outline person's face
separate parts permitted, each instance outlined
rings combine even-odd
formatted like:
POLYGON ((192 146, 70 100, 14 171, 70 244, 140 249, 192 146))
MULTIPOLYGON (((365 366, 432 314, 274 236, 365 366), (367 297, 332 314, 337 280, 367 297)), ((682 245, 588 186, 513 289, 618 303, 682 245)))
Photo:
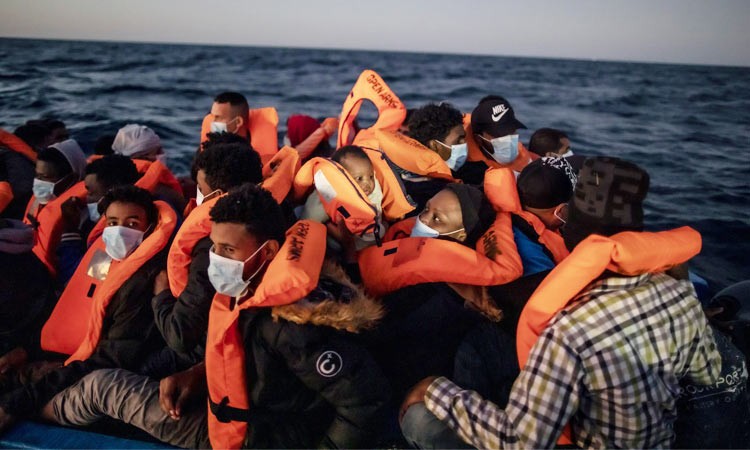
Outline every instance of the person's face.
POLYGON ((509 133, 502 135, 494 136, 489 133, 485 131, 478 133, 474 133, 475 140, 481 149, 485 152, 489 154, 494 154, 494 149, 491 141, 496 138, 516 134, 517 129, 513 129, 509 133))
MULTIPOLYGON (((440 191, 427 201, 424 209, 419 215, 420 221, 426 225, 442 234, 454 232, 464 227, 462 219, 461 207, 457 196, 452 191, 444 189, 440 191)), ((463 241, 466 237, 465 230, 449 236, 459 241, 463 241)))
POLYGON ((50 162, 38 160, 35 167, 35 177, 41 180, 55 183, 59 181, 63 178, 57 171, 55 166, 50 162))
POLYGON ((341 160, 341 164, 350 174, 367 196, 369 195, 374 191, 375 185, 375 177, 373 168, 370 161, 354 157, 348 157, 341 160))
POLYGON ((211 113, 214 122, 226 123, 228 132, 238 134, 241 126, 244 122, 243 118, 240 115, 238 108, 233 108, 230 103, 218 103, 214 102, 211 109, 211 113))
POLYGON ((196 183, 199 190, 204 196, 215 190, 210 186, 206 180, 206 175, 204 169, 198 169, 196 176, 196 183))
POLYGON ((107 209, 105 213, 106 226, 122 226, 138 230, 144 232, 149 228, 149 223, 145 209, 139 205, 133 203, 121 202, 113 202, 107 209))
POLYGON ((442 142, 447 145, 450 146, 465 143, 465 138, 466 134, 463 125, 456 125, 451 129, 442 142))
POLYGON ((84 184, 86 188, 87 192, 87 203, 92 203, 97 202, 103 197, 106 192, 105 186, 101 183, 99 181, 96 174, 87 174, 84 179, 84 184))
POLYGON ((568 212, 567 204, 561 204, 553 208, 542 209, 526 207, 525 209, 534 214, 542 221, 547 229, 554 230, 558 230, 564 225, 567 220, 568 212))
POLYGON ((257 250, 258 252, 255 256, 246 262, 243 271, 243 278, 247 278, 257 270, 264 261, 270 261, 275 255, 279 247, 278 241, 271 240, 259 251, 258 250, 264 243, 264 241, 260 241, 246 229, 245 224, 226 222, 222 223, 214 223, 211 230, 210 237, 213 244, 213 250, 217 255, 238 261, 244 261, 251 257, 257 250))

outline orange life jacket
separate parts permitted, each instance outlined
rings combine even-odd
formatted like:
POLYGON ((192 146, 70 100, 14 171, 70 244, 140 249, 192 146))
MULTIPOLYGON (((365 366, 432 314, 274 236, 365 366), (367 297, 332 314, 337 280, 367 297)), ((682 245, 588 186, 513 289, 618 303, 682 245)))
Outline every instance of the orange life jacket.
POLYGON ((13 200, 14 196, 10 183, 6 181, 0 181, 0 213, 2 213, 9 203, 13 200))
POLYGON ((514 161, 507 165, 500 164, 493 159, 486 156, 479 146, 474 137, 470 122, 471 118, 471 114, 464 114, 463 122, 466 135, 466 140, 468 151, 467 161, 483 161, 488 167, 493 168, 509 167, 516 172, 520 172, 532 161, 539 158, 539 156, 527 150, 523 143, 519 141, 518 146, 518 155, 514 161))
POLYGON ((103 261, 110 260, 106 254, 104 241, 100 238, 89 248, 59 299, 52 313, 42 329, 41 338, 41 345, 44 350, 71 355, 67 362, 89 358, 99 341, 103 320, 107 306, 116 293, 133 275, 140 268, 167 245, 176 225, 176 216, 172 208, 159 200, 155 204, 159 213, 159 218, 154 230, 131 254, 121 261, 113 261, 103 279, 96 273, 97 267, 103 261))
POLYGON ((295 176, 301 166, 299 154, 294 148, 286 146, 277 152, 263 168, 262 174, 263 178, 262 187, 270 192, 279 205, 287 196, 292 188, 295 176))
MULTIPOLYGON (((248 116, 245 120, 246 125, 249 133, 251 146, 260 156, 262 164, 268 163, 278 149, 278 137, 277 133, 278 119, 278 114, 275 108, 271 107, 250 109, 248 116)), ((210 131, 213 118, 211 114, 207 114, 202 121, 201 134, 201 144, 207 140, 207 135, 210 131)))
POLYGON ((399 221, 391 225, 386 232, 383 238, 383 242, 388 242, 396 240, 410 237, 413 228, 416 221, 416 216, 415 216, 399 221))
MULTIPOLYGON (((550 321, 560 311, 587 286, 607 270, 624 275, 633 276, 648 273, 662 272, 673 266, 683 263, 699 253, 701 248, 701 235, 691 227, 682 227, 673 230, 658 232, 624 232, 608 237, 591 235, 577 245, 568 257, 554 268, 533 293, 521 313, 517 327, 517 351, 519 367, 524 367, 533 346, 550 321)), ((565 444, 572 442, 571 430, 567 425, 558 443, 565 444)))
POLYGON ((372 147, 377 147, 377 142, 374 133, 377 129, 395 130, 402 124, 406 116, 406 108, 400 100, 377 73, 371 70, 364 70, 360 75, 354 86, 347 96, 343 104, 339 122, 337 148, 350 144, 372 147), (369 100, 375 105, 378 111, 378 119, 372 127, 356 131, 354 126, 354 122, 359 112, 363 100, 369 100))
POLYGON ((510 250, 515 248, 508 215, 499 215, 493 225, 478 241, 475 250, 457 242, 443 239, 407 237, 384 243, 381 247, 369 247, 359 252, 358 261, 363 282, 368 291, 375 296, 382 296, 408 286, 425 283, 438 282, 456 283, 479 286, 489 286, 507 283, 521 276, 523 269, 518 253, 510 250))
POLYGON ((379 228, 377 208, 371 204, 367 196, 344 168, 334 161, 317 157, 311 159, 302 166, 295 177, 293 192, 295 200, 301 202, 315 189, 320 198, 323 208, 333 223, 338 223, 343 219, 348 230, 352 233, 361 237, 368 233, 373 233, 379 241, 379 228))
MULTIPOLYGON (((141 177, 135 182, 135 186, 142 188, 153 194, 160 185, 170 188, 181 194, 182 190, 179 182, 168 167, 159 161, 151 161, 139 159, 133 159, 136 168, 141 177)), ((106 225, 103 215, 88 234, 87 241, 87 245, 91 245, 101 234, 106 225)))
POLYGON ((453 177, 450 169, 444 160, 435 152, 426 147, 419 142, 397 131, 385 130, 375 130, 375 136, 378 141, 380 149, 398 166, 403 169, 416 174, 432 178, 444 179, 453 182, 457 182, 453 177))
POLYGON ((404 185, 395 169, 394 164, 382 150, 366 147, 362 147, 373 165, 374 172, 383 192, 383 198, 381 204, 383 215, 387 220, 392 221, 399 220, 416 208, 416 205, 407 192, 404 185))
POLYGON ((168 278, 171 292, 174 297, 179 297, 186 287, 189 274, 189 267, 192 261, 192 252, 198 242, 210 234, 212 226, 212 222, 209 214, 211 209, 221 196, 217 195, 216 197, 206 200, 202 204, 197 206, 185 220, 177 231, 168 253, 167 266, 168 278))
MULTIPOLYGON (((35 227, 35 242, 32 251, 47 268, 52 276, 56 276, 57 270, 57 259, 56 250, 62 236, 63 229, 61 205, 71 197, 77 197, 80 201, 85 203, 87 192, 83 181, 80 181, 57 197, 49 201, 43 208, 38 208, 32 215, 28 206, 24 222, 35 227)), ((36 201, 33 195, 28 205, 30 206, 36 201)))
POLYGON ((557 265, 570 254, 559 232, 548 229, 542 221, 534 214, 522 209, 516 186, 516 178, 511 168, 495 168, 485 171, 484 190, 489 201, 498 214, 509 213, 519 216, 531 227, 538 236, 538 242, 543 245, 552 256, 557 265))
POLYGON ((17 136, 0 128, 0 146, 5 147, 22 155, 29 159, 32 162, 36 162, 37 158, 37 153, 27 144, 23 140, 17 136))
POLYGON ((285 242, 269 265, 254 295, 235 306, 233 300, 227 296, 218 294, 214 297, 210 310, 205 359, 209 398, 208 428, 210 441, 213 448, 230 449, 241 448, 246 437, 250 403, 248 392, 244 345, 238 322, 240 311, 247 308, 273 306, 293 303, 309 294, 317 285, 325 252, 326 230, 323 224, 305 220, 298 222, 287 231, 285 242))

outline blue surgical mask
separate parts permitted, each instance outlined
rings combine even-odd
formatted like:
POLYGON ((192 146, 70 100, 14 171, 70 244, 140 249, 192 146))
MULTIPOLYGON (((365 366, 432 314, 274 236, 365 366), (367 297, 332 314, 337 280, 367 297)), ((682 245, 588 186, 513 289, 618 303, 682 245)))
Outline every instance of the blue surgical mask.
POLYGON ((89 218, 92 222, 97 222, 101 216, 98 210, 98 208, 99 202, 94 202, 90 203, 87 203, 88 214, 89 218))
POLYGON ((266 241, 251 255, 243 261, 239 261, 216 254, 213 247, 209 250, 209 266, 207 270, 209 280, 217 293, 233 297, 238 297, 245 291, 254 278, 266 264, 267 260, 262 263, 254 273, 245 280, 243 275, 245 264, 253 258, 269 242, 266 241))
POLYGON ((447 233, 441 233, 425 224, 424 224, 417 215, 416 220, 411 232, 410 237, 416 237, 437 238, 441 236, 445 236, 457 233, 464 230, 464 227, 447 233))
POLYGON ((448 160, 445 161, 449 168, 454 171, 459 170, 463 166, 466 161, 468 154, 468 147, 466 143, 452 145, 450 146, 440 141, 436 141, 440 144, 451 149, 451 154, 448 160))
POLYGON ((483 146, 482 149, 497 162, 501 164, 510 164, 518 157, 518 134, 514 134, 496 138, 489 140, 480 135, 477 135, 483 140, 491 144, 493 149, 491 155, 483 146))
POLYGON ((124 259, 135 250, 143 240, 144 232, 139 230, 123 226, 108 226, 103 230, 102 237, 105 244, 105 252, 113 259, 119 261, 124 259))
POLYGON ((33 182, 32 191, 36 199, 39 204, 45 204, 52 200, 54 196, 54 188, 56 183, 34 178, 33 182))

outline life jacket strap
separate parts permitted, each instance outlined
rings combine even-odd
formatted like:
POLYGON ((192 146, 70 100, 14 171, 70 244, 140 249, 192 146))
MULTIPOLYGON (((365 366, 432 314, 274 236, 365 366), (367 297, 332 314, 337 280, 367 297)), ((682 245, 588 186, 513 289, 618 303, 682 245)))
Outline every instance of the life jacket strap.
POLYGON ((250 413, 249 409, 236 408, 229 405, 229 399, 226 395, 218 404, 214 402, 209 398, 209 407, 210 411, 217 419, 220 423, 228 423, 233 421, 238 422, 249 422, 250 418, 250 413))

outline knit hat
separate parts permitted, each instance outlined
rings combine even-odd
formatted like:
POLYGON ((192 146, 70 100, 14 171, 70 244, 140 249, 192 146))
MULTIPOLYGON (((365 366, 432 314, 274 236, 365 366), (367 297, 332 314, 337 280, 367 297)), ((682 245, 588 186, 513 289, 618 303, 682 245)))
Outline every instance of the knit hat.
POLYGON ((130 157, 136 157, 148 153, 161 146, 161 142, 159 137, 153 130, 146 126, 135 124, 129 124, 119 130, 112 145, 112 149, 115 153, 130 157))
POLYGON ((644 224, 643 202, 649 187, 649 174, 633 163, 613 157, 594 157, 586 159, 580 172, 573 196, 568 204, 568 219, 562 230, 567 247, 571 249, 590 234, 597 234, 608 236, 624 231, 642 231, 644 224))
POLYGON ((295 147, 301 143, 322 125, 314 118, 306 115, 291 115, 287 121, 287 134, 291 146, 295 147))
POLYGON ((86 157, 79 145, 74 139, 68 139, 67 140, 50 145, 50 147, 59 151, 67 160, 73 172, 77 175, 79 180, 83 178, 87 164, 86 157))
POLYGON ((505 98, 492 95, 482 99, 472 112, 471 117, 471 125, 473 133, 479 133, 486 132, 494 137, 502 137, 514 133, 515 130, 528 128, 515 117, 514 111, 510 104, 505 98))
POLYGON ((577 178, 574 170, 564 158, 548 157, 543 157, 528 164, 521 172, 517 180, 517 188, 520 201, 523 206, 542 209, 552 208, 562 203, 566 203, 570 200, 577 178))
POLYGON ((450 190, 457 196, 461 209, 464 230, 467 236, 464 242, 464 244, 473 248, 478 240, 494 222, 495 216, 494 210, 480 189, 466 184, 456 183, 445 184, 444 189, 450 190))

